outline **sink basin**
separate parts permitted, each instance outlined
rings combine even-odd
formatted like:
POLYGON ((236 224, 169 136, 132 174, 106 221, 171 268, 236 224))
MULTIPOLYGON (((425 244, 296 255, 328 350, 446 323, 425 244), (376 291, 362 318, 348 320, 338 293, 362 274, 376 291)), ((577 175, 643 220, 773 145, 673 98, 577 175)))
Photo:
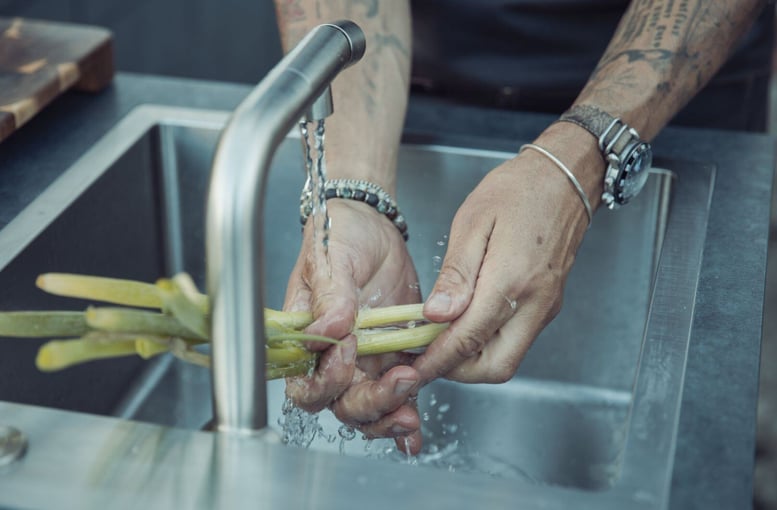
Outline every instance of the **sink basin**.
MULTIPOLYGON (((660 508, 667 502, 685 364, 714 171, 705 166, 665 160, 649 181, 645 191, 625 209, 598 213, 567 283, 563 310, 537 340, 512 381, 499 385, 463 385, 439 380, 424 389, 418 399, 427 438, 425 450, 416 462, 467 476, 475 471, 483 484, 497 484, 506 494, 520 486, 539 486, 550 502, 560 494, 587 494, 591 509, 625 501, 647 508, 660 508)), ((84 308, 88 304, 46 295, 34 288, 35 275, 46 271, 77 272, 149 280, 186 270, 204 288, 204 205, 212 155, 227 113, 147 106, 137 108, 0 233, 0 309, 84 308)), ((33 365, 38 340, 0 339, 0 401, 104 415, 182 429, 198 430, 211 418, 209 371, 165 357, 149 362, 129 358, 89 364, 55 374, 38 374, 33 365)), ((431 288, 445 252, 449 224, 459 204, 485 173, 509 156, 520 143, 473 140, 464 145, 428 145, 408 135, 400 151, 398 195, 410 227, 409 248, 417 266, 422 292, 431 288)), ((300 241, 297 198, 304 179, 299 137, 291 133, 275 155, 266 206, 266 304, 279 309, 300 241)), ((338 462, 338 451, 354 457, 386 457, 403 462, 409 461, 391 450, 387 441, 339 440, 337 420, 325 413, 317 418, 323 430, 309 446, 338 462)), ((279 430, 284 383, 276 380, 269 385, 270 425, 279 430)), ((388 461, 363 460, 373 466, 388 461)))

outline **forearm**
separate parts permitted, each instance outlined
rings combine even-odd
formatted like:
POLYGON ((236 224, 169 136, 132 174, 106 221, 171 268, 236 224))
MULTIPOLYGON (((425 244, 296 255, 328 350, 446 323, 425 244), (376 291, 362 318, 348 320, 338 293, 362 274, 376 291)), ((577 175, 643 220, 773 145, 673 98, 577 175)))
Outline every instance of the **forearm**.
MULTIPOLYGON (((575 106, 590 106, 621 118, 637 130, 643 139, 652 140, 671 119, 711 78, 723 64, 739 38, 756 17, 763 4, 762 0, 633 0, 620 22, 609 45, 587 83, 575 102, 575 106)), ((595 208, 600 204, 605 166, 595 138, 579 127, 568 123, 555 123, 537 141, 562 158, 574 171, 595 208)))
POLYGON ((608 47, 575 104, 591 104, 623 119, 638 130, 643 138, 651 140, 671 119, 711 78, 723 64, 739 38, 756 17, 765 2, 758 0, 633 0, 623 17, 608 47))
POLYGON ((342 19, 351 19, 363 29, 366 35, 366 53, 361 62, 343 72, 334 82, 332 87, 335 113, 326 120, 326 146, 329 178, 364 178, 382 186, 390 193, 395 193, 395 173, 397 154, 407 103, 411 54, 410 12, 407 0, 393 0, 387 3, 376 0, 332 0, 328 1, 302 0, 275 0, 278 22, 284 50, 288 51, 311 29, 320 24, 342 19))

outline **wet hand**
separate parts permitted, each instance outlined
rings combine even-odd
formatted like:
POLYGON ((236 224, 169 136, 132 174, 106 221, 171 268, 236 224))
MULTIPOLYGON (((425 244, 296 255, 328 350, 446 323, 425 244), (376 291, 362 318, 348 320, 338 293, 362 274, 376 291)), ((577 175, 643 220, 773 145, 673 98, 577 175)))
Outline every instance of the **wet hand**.
POLYGON ((356 338, 351 334, 357 311, 362 306, 374 307, 419 302, 420 296, 416 272, 401 236, 394 225, 366 204, 344 200, 329 200, 328 207, 332 225, 328 248, 328 257, 324 255, 320 236, 314 241, 312 220, 306 225, 302 249, 289 281, 284 308, 288 310, 312 310, 315 320, 305 331, 344 340, 339 346, 314 345, 310 348, 323 351, 316 371, 311 377, 288 378, 286 393, 296 405, 309 412, 317 412, 328 406, 342 422, 357 428, 370 437, 396 437, 398 445, 404 445, 406 435, 412 452, 420 449, 419 417, 410 401, 420 387, 420 374, 411 366, 414 356, 400 353, 356 358, 356 338))

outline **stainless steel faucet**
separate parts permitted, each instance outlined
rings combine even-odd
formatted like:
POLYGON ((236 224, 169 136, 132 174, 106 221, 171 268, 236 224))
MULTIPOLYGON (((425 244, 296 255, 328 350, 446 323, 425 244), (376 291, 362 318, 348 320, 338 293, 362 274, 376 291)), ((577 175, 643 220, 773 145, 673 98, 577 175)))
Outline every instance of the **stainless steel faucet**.
POLYGON ((212 373, 215 421, 218 430, 250 434, 267 426, 267 397, 265 375, 265 336, 263 310, 264 251, 262 246, 264 201, 270 164, 277 147, 293 126, 305 116, 322 117, 332 112, 329 84, 341 70, 359 60, 365 52, 365 38, 360 28, 349 20, 319 26, 310 32, 255 88, 236 109, 221 136, 214 158, 207 205, 206 232, 207 287, 211 300, 212 373))

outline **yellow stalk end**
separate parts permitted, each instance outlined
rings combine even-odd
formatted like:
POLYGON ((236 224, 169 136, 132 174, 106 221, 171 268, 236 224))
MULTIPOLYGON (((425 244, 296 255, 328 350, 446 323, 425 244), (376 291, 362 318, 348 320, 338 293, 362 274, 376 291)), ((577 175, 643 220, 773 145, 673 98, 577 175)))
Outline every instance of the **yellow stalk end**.
POLYGON ((36 286, 49 293, 62 296, 107 302, 121 305, 151 308, 161 308, 163 303, 155 285, 131 280, 62 273, 47 273, 39 276, 36 281, 36 286))
POLYGON ((101 343, 80 339, 75 340, 56 340, 48 342, 40 347, 36 360, 36 365, 39 370, 48 372, 60 370, 77 364, 89 361, 135 354, 135 341, 101 343))

